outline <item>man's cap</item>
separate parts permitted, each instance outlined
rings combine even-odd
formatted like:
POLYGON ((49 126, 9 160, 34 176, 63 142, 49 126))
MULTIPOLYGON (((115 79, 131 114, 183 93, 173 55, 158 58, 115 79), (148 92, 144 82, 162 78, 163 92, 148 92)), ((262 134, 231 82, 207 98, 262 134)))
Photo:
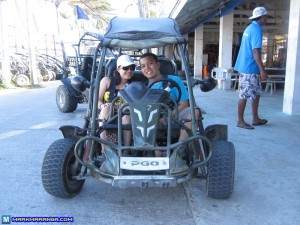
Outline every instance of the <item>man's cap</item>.
POLYGON ((267 15, 268 13, 265 7, 256 7, 253 11, 253 15, 248 19, 254 19, 260 17, 264 15, 267 15))
POLYGON ((135 64, 132 58, 128 55, 121 55, 117 60, 117 67, 121 67, 119 66, 125 67, 130 65, 134 65, 135 64))

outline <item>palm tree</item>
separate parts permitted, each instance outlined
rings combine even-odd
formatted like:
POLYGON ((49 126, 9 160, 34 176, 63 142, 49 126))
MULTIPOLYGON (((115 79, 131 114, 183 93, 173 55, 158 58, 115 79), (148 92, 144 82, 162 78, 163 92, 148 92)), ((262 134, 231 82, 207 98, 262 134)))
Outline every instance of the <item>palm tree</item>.
POLYGON ((141 18, 145 18, 156 17, 156 13, 155 10, 151 10, 152 7, 157 6, 157 4, 161 2, 161 0, 137 0, 137 4, 139 9, 139 14, 141 18))
POLYGON ((156 11, 157 11, 156 9, 157 5, 161 3, 163 1, 161 0, 149 0, 149 7, 150 17, 156 17, 156 11), (150 8, 155 8, 154 10, 150 8))

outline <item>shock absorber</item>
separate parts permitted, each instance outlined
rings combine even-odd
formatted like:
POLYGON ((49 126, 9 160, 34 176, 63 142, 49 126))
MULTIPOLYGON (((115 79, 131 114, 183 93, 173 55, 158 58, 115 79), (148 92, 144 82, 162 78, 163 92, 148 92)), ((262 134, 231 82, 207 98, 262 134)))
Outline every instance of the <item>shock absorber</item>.
POLYGON ((91 149, 92 143, 92 141, 91 140, 87 140, 85 144, 85 146, 83 155, 83 159, 87 164, 89 161, 89 154, 91 149))

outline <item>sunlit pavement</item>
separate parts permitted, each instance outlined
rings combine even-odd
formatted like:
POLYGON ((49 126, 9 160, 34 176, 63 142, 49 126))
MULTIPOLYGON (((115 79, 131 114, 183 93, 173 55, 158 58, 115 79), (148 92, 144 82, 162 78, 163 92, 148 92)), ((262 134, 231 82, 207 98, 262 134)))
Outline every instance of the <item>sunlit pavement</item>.
MULTIPOLYGON (((269 93, 263 93, 260 100, 259 115, 268 120, 268 124, 261 126, 256 126, 254 130, 248 130, 237 127, 237 114, 238 92, 234 90, 220 90, 216 89, 208 93, 201 93, 196 86, 195 91, 195 97, 198 104, 205 112, 204 117, 204 122, 205 126, 216 123, 227 124, 229 133, 228 139, 235 144, 236 156, 235 183, 233 194, 231 198, 226 200, 216 200, 205 197, 205 182, 194 180, 188 183, 186 190, 190 198, 194 217, 198 224, 273 224, 300 224, 300 218, 298 214, 300 207, 299 201, 300 197, 300 164, 298 155, 300 150, 300 140, 299 136, 300 130, 300 116, 290 116, 282 112, 283 94, 283 90, 277 89, 272 95, 269 93)), ((245 122, 252 123, 251 105, 248 101, 245 112, 245 122)))

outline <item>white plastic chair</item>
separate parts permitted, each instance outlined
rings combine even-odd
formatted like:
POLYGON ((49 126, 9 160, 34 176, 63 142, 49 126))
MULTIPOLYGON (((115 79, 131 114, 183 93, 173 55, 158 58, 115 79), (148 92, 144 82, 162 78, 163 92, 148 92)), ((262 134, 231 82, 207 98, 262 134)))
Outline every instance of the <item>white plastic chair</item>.
POLYGON ((230 89, 231 87, 231 74, 230 74, 228 69, 222 68, 213 68, 211 72, 211 76, 218 82, 217 88, 221 90, 223 90, 230 89))
POLYGON ((234 71, 232 67, 231 69, 228 70, 231 76, 231 84, 233 84, 232 87, 234 90, 238 88, 237 87, 239 83, 239 73, 234 71))

